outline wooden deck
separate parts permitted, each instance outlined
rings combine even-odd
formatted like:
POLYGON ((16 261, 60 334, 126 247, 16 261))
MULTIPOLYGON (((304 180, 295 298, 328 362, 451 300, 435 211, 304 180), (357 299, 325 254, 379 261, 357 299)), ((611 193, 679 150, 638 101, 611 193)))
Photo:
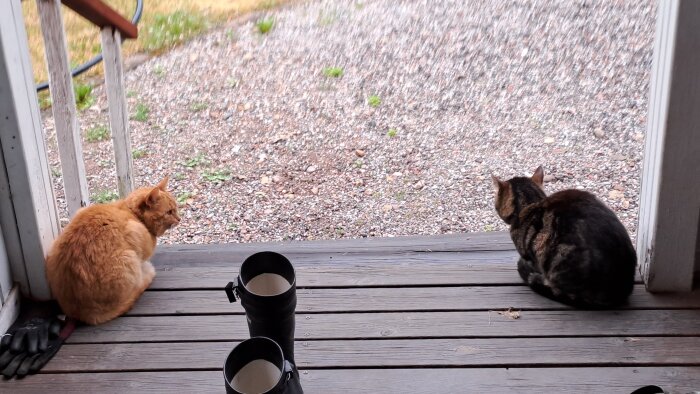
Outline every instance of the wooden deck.
POLYGON ((657 384, 680 394, 700 389, 700 292, 682 295, 651 295, 639 283, 626 309, 611 311, 577 311, 536 295, 523 285, 515 269, 516 254, 506 233, 311 242, 296 243, 161 247, 153 261, 159 275, 130 314, 100 327, 80 327, 41 374, 21 380, 0 383, 0 389, 15 393, 38 392, 50 387, 52 392, 105 392, 126 393, 157 392, 223 392, 222 366, 225 357, 236 342, 249 337, 241 304, 229 304, 222 288, 234 278, 244 257, 261 250, 274 250, 285 254, 297 268, 298 291, 296 356, 305 393, 530 393, 581 392, 628 393, 642 385, 657 384), (519 310, 519 319, 502 312, 509 309, 519 310))

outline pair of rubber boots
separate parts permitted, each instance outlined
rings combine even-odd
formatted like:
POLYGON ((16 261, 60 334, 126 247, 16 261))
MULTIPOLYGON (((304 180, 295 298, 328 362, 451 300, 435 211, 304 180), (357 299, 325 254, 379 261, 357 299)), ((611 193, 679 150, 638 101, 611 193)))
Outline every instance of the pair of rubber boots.
POLYGON ((231 351, 226 360, 223 369, 226 391, 230 394, 259 394, 264 393, 303 394, 294 358, 294 344, 296 293, 296 285, 294 268, 288 259, 279 253, 271 252, 260 252, 249 257, 243 262, 237 279, 226 286, 226 293, 231 303, 239 299, 245 311, 251 338, 240 343, 231 351))

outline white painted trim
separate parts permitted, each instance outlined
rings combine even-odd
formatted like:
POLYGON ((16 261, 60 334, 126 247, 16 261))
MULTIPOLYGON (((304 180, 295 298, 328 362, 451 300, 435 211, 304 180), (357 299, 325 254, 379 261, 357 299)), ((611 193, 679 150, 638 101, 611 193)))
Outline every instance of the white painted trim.
POLYGON ((101 35, 105 76, 105 82, 108 99, 110 126, 114 149, 119 193, 122 199, 134 190, 133 175, 132 154, 129 129, 128 116, 124 87, 123 66, 121 52, 121 39, 119 31, 112 27, 108 26, 101 29, 101 35))
POLYGON ((11 325, 12 325, 19 315, 20 311, 20 299, 21 299, 19 290, 15 285, 10 292, 7 300, 4 304, 0 309, 0 334, 5 334, 11 325))
POLYGON ((89 197, 81 144, 81 136, 78 124, 74 93, 68 58, 60 1, 56 0, 37 0, 37 7, 43 33, 46 62, 48 64, 49 82, 55 126, 60 157, 64 187, 68 212, 71 217, 81 208, 88 205, 89 197))
POLYGON ((50 293, 45 274, 45 256, 51 244, 59 233, 59 224, 55 198, 51 182, 37 98, 29 55, 27 39, 20 1, 0 1, 0 95, 0 131, 0 144, 2 151, 0 169, 0 224, 13 274, 13 279, 19 283, 22 293, 40 300, 50 299, 50 293))
POLYGON ((637 244, 638 259, 647 288, 651 291, 688 291, 692 289, 700 216, 700 108, 700 13, 700 0, 666 0, 658 3, 656 34, 650 88, 648 125, 644 156, 637 244))

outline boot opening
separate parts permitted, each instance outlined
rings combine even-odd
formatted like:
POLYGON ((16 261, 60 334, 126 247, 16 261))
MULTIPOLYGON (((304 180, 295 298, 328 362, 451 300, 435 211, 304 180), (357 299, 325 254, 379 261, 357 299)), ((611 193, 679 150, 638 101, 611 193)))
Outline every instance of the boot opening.
POLYGON ((245 284, 247 290, 254 294, 262 296, 273 296, 282 294, 291 288, 291 284, 283 276, 272 273, 262 273, 253 278, 245 284))
POLYGON ((280 380, 282 372, 278 367, 268 360, 262 359, 257 359, 248 363, 236 373, 230 383, 232 388, 241 393, 248 394, 262 394, 274 388, 280 380))

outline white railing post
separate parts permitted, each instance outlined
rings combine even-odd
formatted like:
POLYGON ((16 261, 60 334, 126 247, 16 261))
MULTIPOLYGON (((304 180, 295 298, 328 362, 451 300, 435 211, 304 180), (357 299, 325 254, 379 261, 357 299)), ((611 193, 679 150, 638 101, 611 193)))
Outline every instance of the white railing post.
POLYGON ((59 232, 58 213, 50 177, 38 103, 29 56, 29 50, 20 1, 0 1, 0 147, 0 222, 14 281, 19 283, 22 293, 37 299, 50 299, 50 293, 45 274, 45 256, 51 244, 59 232))
POLYGON ((49 84, 52 101, 52 107, 58 143, 66 201, 69 215, 73 216, 77 210, 89 203, 89 197, 84 163, 82 154, 80 130, 78 126, 74 93, 67 54, 67 50, 61 11, 61 4, 59 0, 37 0, 37 5, 45 46, 46 61, 49 73, 49 84))
POLYGON ((650 291, 688 291, 692 289, 698 237, 700 212, 700 82, 700 0, 667 0, 658 3, 656 35, 650 86, 648 123, 644 156, 637 242, 638 261, 647 287, 650 291))
POLYGON ((106 87, 108 100, 110 125, 114 149, 119 193, 122 199, 134 189, 132 169, 132 156, 128 120, 128 115, 124 85, 123 68, 121 52, 121 36, 119 31, 109 26, 101 28, 101 35, 106 87))

